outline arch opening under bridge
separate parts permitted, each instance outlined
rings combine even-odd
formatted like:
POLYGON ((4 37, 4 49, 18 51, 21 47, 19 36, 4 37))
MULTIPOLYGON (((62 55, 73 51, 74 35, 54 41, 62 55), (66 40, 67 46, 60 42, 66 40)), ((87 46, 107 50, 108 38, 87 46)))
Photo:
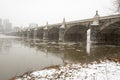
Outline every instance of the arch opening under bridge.
POLYGON ((75 25, 73 26, 66 30, 66 31, 64 35, 64 40, 70 42, 85 42, 87 37, 87 30, 88 28, 86 26, 82 25, 75 25))
POLYGON ((42 39, 43 39, 43 35, 44 31, 43 28, 38 28, 37 31, 37 38, 42 39))
POLYGON ((58 41, 59 39, 59 28, 58 27, 54 27, 48 30, 48 40, 51 41, 58 41))
POLYGON ((101 30, 103 31, 100 31, 101 36, 100 38, 99 40, 98 38, 99 42, 104 42, 108 44, 117 44, 115 45, 120 44, 120 21, 116 21, 118 22, 110 23, 109 25, 105 26, 105 28, 101 30))

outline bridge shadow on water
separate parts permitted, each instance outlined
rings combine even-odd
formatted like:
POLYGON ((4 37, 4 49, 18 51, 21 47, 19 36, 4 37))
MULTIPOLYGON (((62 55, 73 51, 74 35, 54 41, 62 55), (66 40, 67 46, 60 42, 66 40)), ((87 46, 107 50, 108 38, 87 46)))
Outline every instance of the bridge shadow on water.
POLYGON ((47 55, 50 54, 60 57, 63 61, 65 63, 88 63, 99 60, 103 60, 107 58, 119 58, 120 56, 120 46, 116 45, 108 45, 101 43, 93 43, 89 44, 85 43, 78 43, 70 42, 66 43, 50 42, 45 43, 38 41, 34 42, 33 40, 28 40, 30 41, 23 40, 24 44, 25 45, 32 48, 36 48, 36 50, 45 52, 47 55))

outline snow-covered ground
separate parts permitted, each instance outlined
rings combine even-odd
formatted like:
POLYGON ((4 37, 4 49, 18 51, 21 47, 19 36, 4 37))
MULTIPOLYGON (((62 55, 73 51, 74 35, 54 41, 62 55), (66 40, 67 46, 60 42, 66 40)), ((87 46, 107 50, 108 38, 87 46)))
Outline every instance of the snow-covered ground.
POLYGON ((18 77, 14 80, 120 80, 120 63, 118 62, 111 61, 107 60, 103 61, 98 62, 100 63, 94 62, 91 64, 82 64, 84 65, 80 64, 68 64, 64 66, 59 66, 51 68, 49 68, 39 71, 35 71, 31 73, 27 74, 22 75, 24 76, 18 77))

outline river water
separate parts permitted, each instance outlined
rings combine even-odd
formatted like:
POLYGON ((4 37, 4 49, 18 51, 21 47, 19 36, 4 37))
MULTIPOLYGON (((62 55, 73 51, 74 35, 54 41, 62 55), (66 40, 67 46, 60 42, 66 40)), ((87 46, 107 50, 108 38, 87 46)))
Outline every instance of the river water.
POLYGON ((40 40, 35 41, 21 38, 4 36, 0 36, 0 80, 8 80, 12 77, 19 75, 21 75, 26 72, 31 71, 39 70, 44 68, 47 67, 57 65, 63 65, 66 63, 88 63, 99 60, 99 59, 103 59, 107 57, 118 58, 120 58, 120 46, 106 45, 100 45, 87 44, 75 43, 71 43, 63 44, 65 43, 60 44, 53 42, 49 43, 49 41, 47 44, 39 41, 40 40))

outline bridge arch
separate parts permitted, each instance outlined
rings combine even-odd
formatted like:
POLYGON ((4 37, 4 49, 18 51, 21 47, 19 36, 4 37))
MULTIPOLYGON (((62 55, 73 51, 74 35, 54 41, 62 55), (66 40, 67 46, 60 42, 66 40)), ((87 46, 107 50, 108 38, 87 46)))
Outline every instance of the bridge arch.
POLYGON ((86 26, 82 25, 74 25, 72 26, 65 31, 64 38, 65 41, 76 42, 82 42, 86 41, 86 36, 87 34, 86 35, 87 31, 88 28, 86 26))
POLYGON ((115 19, 117 20, 109 20, 108 22, 101 26, 100 31, 105 30, 106 27, 107 29, 110 25, 115 24, 119 22, 120 22, 120 19, 115 19))
POLYGON ((50 28, 48 31, 48 39, 51 41, 58 41, 59 39, 59 28, 57 27, 52 27, 54 28, 50 28))
POLYGON ((104 29, 103 27, 101 31, 100 30, 102 37, 101 36, 102 40, 104 40, 106 44, 107 43, 112 44, 110 43, 115 44, 120 44, 120 20, 117 21, 114 21, 108 24, 104 25, 104 29))

